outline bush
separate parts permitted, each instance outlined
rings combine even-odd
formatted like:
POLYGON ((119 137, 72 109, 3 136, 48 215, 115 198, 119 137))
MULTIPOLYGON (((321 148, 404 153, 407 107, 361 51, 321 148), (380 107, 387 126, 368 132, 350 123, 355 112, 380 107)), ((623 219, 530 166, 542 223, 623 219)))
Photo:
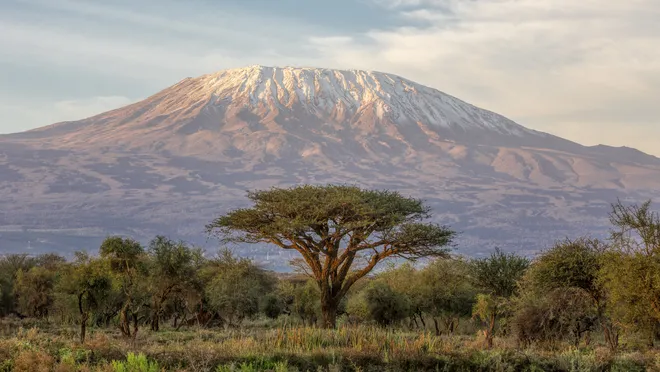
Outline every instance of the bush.
POLYGON ((528 345, 533 342, 560 341, 570 337, 573 342, 574 346, 578 346, 583 334, 593 329, 596 324, 597 316, 595 309, 587 293, 579 288, 560 288, 552 291, 541 298, 527 299, 518 304, 518 308, 514 313, 510 321, 512 333, 521 345, 528 345))
POLYGON ((125 362, 117 361, 113 361, 112 364, 113 370, 116 372, 159 372, 160 370, 157 362, 150 362, 145 355, 141 353, 137 355, 129 352, 127 356, 127 360, 125 362))
POLYGON ((364 292, 364 298, 370 319, 382 326, 388 326, 407 317, 410 312, 410 305, 408 299, 404 296, 393 291, 389 285, 378 281, 371 284, 364 292))
POLYGON ((54 365, 55 359, 43 351, 37 350, 24 350, 14 359, 12 372, 50 372, 54 365))

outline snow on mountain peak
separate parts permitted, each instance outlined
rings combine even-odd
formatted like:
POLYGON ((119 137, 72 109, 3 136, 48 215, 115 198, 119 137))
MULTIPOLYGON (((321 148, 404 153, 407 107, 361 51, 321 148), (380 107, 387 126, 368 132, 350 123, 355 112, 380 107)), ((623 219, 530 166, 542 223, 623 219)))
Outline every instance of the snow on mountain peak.
POLYGON ((298 103, 309 112, 320 114, 342 113, 342 118, 350 118, 367 110, 379 120, 386 120, 398 125, 411 124, 420 124, 461 131, 488 130, 502 135, 522 137, 531 135, 538 136, 542 134, 519 125, 500 115, 476 107, 442 92, 422 85, 396 75, 372 71, 354 70, 339 70, 318 68, 272 67, 254 65, 242 68, 225 70, 194 79, 197 86, 194 93, 206 96, 211 95, 222 100, 245 101, 252 107, 263 106, 278 110, 291 108, 298 103))

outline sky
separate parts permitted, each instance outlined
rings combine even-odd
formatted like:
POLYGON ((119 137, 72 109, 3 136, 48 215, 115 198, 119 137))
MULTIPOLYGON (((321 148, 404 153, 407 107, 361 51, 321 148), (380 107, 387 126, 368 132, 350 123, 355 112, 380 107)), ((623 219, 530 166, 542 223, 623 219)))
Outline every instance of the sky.
POLYGON ((397 74, 501 114, 525 126, 589 145, 603 144, 634 147, 660 157, 660 0, 651 0, 163 0, 0 0, 0 133, 12 133, 63 121, 80 119, 141 100, 187 77, 250 65, 317 67, 373 70, 397 74))

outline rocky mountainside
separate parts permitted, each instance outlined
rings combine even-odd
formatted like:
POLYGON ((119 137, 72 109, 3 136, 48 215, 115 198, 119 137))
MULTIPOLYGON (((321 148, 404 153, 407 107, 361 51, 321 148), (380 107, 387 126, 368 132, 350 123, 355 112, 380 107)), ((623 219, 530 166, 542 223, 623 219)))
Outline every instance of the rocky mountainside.
MULTIPOLYGON (((95 249, 102 236, 116 233, 133 235, 144 240, 159 232, 213 247, 203 234, 203 224, 229 208, 245 205, 244 190, 302 183, 351 183, 367 187, 396 189, 428 200, 438 219, 463 231, 460 250, 473 255, 494 246, 531 253, 558 238, 586 233, 600 235, 606 231, 608 204, 622 197, 637 201, 660 194, 660 159, 629 148, 587 147, 544 133, 525 128, 500 115, 476 107, 444 93, 394 75, 376 72, 254 66, 186 79, 138 103, 83 120, 61 123, 0 138, 0 250, 23 250, 28 245, 33 250, 95 249)), ((267 258, 279 263, 279 252, 271 250, 267 258)), ((268 250, 245 247, 260 257, 268 250)))

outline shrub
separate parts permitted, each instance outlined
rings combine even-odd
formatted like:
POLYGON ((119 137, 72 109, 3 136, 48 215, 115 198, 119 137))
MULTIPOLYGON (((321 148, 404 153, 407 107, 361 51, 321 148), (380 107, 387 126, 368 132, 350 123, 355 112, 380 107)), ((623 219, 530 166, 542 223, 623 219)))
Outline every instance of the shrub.
POLYGON ((364 296, 367 306, 369 312, 370 318, 380 325, 385 326, 392 324, 408 316, 410 309, 410 305, 408 299, 402 295, 393 291, 387 284, 380 282, 373 282, 365 291, 364 296))
POLYGON ((50 372, 52 369, 55 361, 53 357, 42 351, 38 350, 24 350, 14 359, 12 372, 50 372))
POLYGON ((119 361, 113 361, 112 365, 114 372, 159 372, 160 370, 157 362, 150 362, 145 355, 141 353, 137 355, 129 352, 127 356, 127 360, 125 362, 119 361))

